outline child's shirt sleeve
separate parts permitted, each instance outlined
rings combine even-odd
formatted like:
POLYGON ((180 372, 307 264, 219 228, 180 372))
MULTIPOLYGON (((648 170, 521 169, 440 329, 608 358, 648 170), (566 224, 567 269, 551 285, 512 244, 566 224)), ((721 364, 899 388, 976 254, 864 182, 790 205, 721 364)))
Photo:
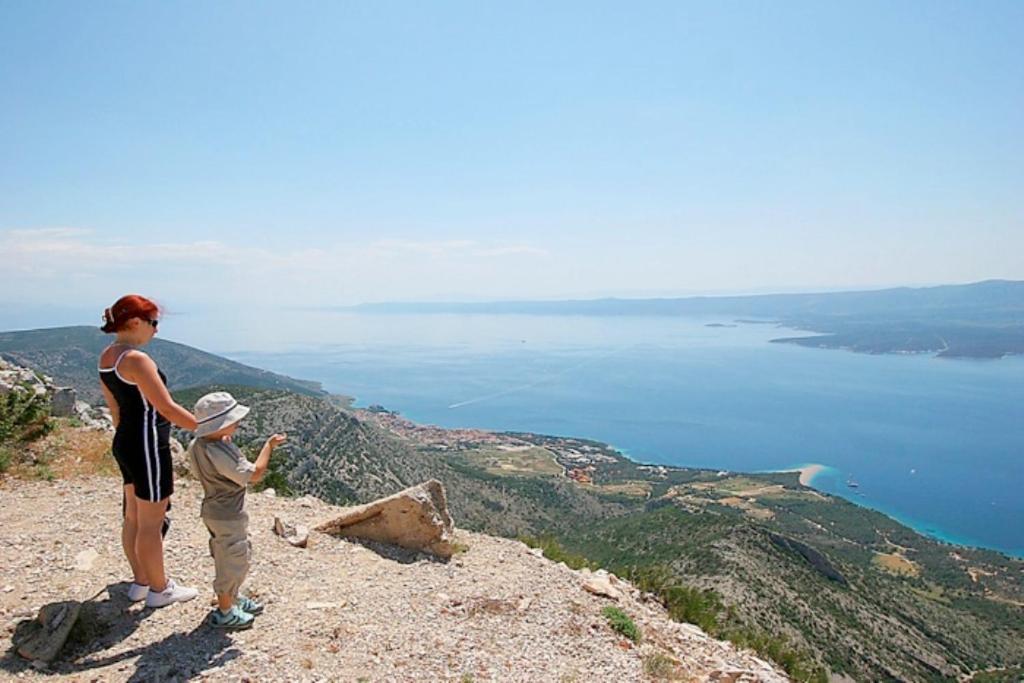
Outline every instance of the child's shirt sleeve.
POLYGON ((198 456, 196 452, 198 439, 193 439, 190 443, 186 451, 185 456, 193 476, 198 480, 202 480, 202 473, 197 460, 198 456))
POLYGON ((237 446, 230 442, 216 441, 209 444, 206 449, 211 463, 219 474, 243 487, 248 484, 255 470, 255 465, 246 459, 244 455, 237 446))

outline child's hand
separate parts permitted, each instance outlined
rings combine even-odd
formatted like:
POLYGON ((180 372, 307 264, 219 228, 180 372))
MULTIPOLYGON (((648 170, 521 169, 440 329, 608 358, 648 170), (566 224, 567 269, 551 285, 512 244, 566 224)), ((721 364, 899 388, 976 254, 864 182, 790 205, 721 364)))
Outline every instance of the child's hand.
POLYGON ((285 442, 287 438, 287 434, 280 434, 276 433, 267 438, 267 444, 273 448, 278 446, 285 442))

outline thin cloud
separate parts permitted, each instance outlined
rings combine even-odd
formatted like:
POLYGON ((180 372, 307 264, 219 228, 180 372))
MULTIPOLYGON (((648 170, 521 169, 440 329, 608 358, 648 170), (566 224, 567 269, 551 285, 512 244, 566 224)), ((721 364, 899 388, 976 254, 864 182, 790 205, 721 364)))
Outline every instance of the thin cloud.
POLYGON ((52 239, 59 238, 75 237, 93 234, 92 230, 83 228, 67 227, 52 227, 50 228, 18 229, 11 229, 4 231, 0 234, 10 235, 17 238, 30 239, 44 239, 48 238, 52 239))
POLYGON ((477 243, 470 240, 424 241, 417 241, 397 239, 385 239, 376 241, 369 245, 371 249, 382 251, 412 252, 434 256, 443 256, 464 253, 477 243))
POLYGON ((39 229, 20 229, 0 231, 0 254, 11 266, 24 272, 47 273, 60 270, 77 272, 133 266, 143 263, 172 263, 203 262, 236 263, 240 262, 235 249, 216 241, 199 241, 187 243, 160 242, 148 244, 122 244, 99 241, 93 238, 94 231, 74 228, 43 228, 39 229))
POLYGON ((550 253, 546 250, 529 246, 507 246, 503 247, 486 248, 476 251, 475 255, 481 257, 523 256, 549 257, 550 253))
POLYGON ((549 256, 546 250, 526 245, 492 245, 470 240, 420 241, 397 239, 384 239, 365 244, 337 244, 324 247, 283 250, 228 244, 213 240, 181 242, 124 243, 97 239, 95 231, 79 228, 39 228, 0 230, 0 255, 9 266, 24 275, 47 279, 67 275, 87 275, 134 268, 141 264, 177 269, 207 266, 213 262, 224 268, 240 269, 256 265, 274 270, 279 274, 302 279, 315 272, 334 273, 343 268, 365 272, 384 259, 392 267, 396 260, 403 268, 416 269, 424 267, 428 261, 441 260, 470 263, 475 259, 492 259, 549 256))
POLYGON ((389 239, 377 241, 369 245, 371 249, 388 252, 413 252, 438 257, 454 257, 487 258, 510 256, 536 256, 545 257, 549 255, 546 250, 531 246, 523 245, 485 245, 473 240, 419 241, 389 239))

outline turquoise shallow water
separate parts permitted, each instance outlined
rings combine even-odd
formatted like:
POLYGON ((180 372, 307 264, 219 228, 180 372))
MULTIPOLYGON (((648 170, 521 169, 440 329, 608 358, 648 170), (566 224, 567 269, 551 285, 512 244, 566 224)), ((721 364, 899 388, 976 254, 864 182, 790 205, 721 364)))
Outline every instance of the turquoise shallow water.
POLYGON ((815 487, 879 509, 925 533, 952 542, 990 547, 1024 557, 1024 366, 1024 358, 995 361, 950 361, 924 356, 859 354, 767 343, 786 332, 771 326, 705 327, 709 320, 508 316, 386 316, 305 314, 302 339, 286 331, 258 348, 244 348, 244 327, 234 339, 201 339, 198 326, 189 342, 220 350, 243 362, 301 377, 321 380, 329 390, 355 396, 360 405, 380 403, 420 422, 589 437, 621 447, 631 458, 647 462, 748 471, 787 469, 809 461, 830 467, 814 480, 815 487))

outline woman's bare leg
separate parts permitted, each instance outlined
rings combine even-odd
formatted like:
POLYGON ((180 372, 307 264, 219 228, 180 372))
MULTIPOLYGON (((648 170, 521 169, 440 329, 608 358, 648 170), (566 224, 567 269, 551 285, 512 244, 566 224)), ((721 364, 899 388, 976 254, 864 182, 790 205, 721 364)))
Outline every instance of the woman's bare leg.
POLYGON ((136 551, 137 538, 139 526, 138 521, 138 508, 133 484, 124 485, 124 501, 125 505, 122 532, 122 543, 124 552, 132 570, 135 583, 144 586, 149 585, 148 575, 138 558, 136 551))
POLYGON ((151 502, 136 498, 138 524, 135 548, 136 556, 146 577, 151 591, 160 592, 166 588, 167 581, 164 568, 161 528, 166 512, 169 498, 158 502, 151 502))

